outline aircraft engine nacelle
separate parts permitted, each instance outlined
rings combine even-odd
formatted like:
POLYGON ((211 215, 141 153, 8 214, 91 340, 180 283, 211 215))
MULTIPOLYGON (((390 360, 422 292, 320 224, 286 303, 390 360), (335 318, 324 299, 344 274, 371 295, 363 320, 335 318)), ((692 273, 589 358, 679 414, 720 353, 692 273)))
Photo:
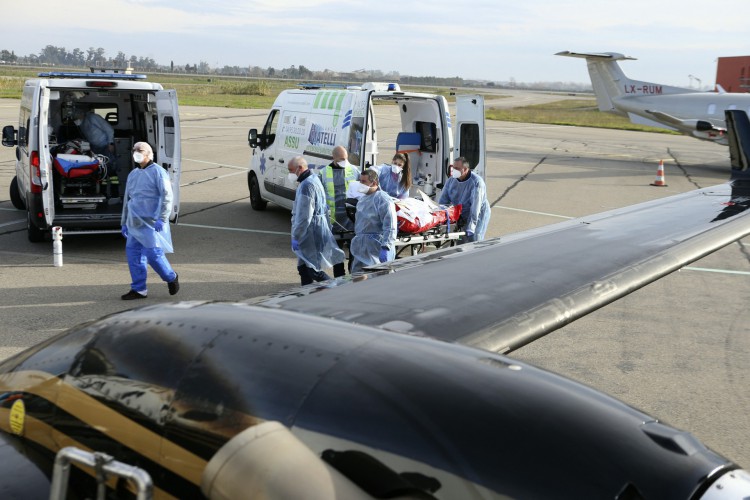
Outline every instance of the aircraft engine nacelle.
POLYGON ((696 125, 695 127, 697 131, 702 131, 700 132, 707 131, 716 130, 714 126, 714 125, 707 121, 703 120, 698 120, 696 121, 696 125))
POLYGON ((210 500, 229 500, 235 498, 263 498, 271 500, 293 498, 322 499, 372 499, 339 472, 323 461, 279 422, 269 421, 249 428, 233 438, 222 447, 207 464, 202 476, 202 491, 210 500))

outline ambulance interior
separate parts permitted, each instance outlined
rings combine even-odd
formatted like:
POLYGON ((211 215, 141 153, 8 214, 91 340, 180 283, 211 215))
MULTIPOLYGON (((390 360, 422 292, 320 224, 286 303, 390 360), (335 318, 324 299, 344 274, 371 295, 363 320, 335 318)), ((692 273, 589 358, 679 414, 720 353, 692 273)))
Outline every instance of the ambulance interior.
MULTIPOLYGON (((444 182, 448 156, 452 146, 452 139, 449 134, 444 134, 444 126, 441 109, 436 98, 406 98, 392 95, 383 97, 374 94, 370 117, 374 115, 377 128, 370 123, 370 133, 365 139, 365 166, 390 163, 395 153, 400 152, 409 155, 412 177, 411 195, 415 196, 417 188, 429 195, 434 195, 436 185, 444 182), (444 136, 449 137, 449 144, 443 144, 440 138, 444 136)), ((349 151, 358 151, 356 144, 350 144, 349 151)), ((352 126, 352 137, 356 132, 352 126)))
POLYGON ((139 141, 147 141, 158 152, 154 131, 156 118, 155 103, 149 101, 149 94, 124 91, 53 90, 50 94, 48 129, 48 138, 52 161, 52 172, 55 189, 55 209, 57 215, 93 210, 106 213, 119 213, 122 209, 122 200, 127 176, 134 166, 131 155, 133 144, 139 141), (81 112, 91 111, 103 117, 114 129, 114 142, 113 163, 103 155, 94 152, 75 121, 76 115, 81 112))

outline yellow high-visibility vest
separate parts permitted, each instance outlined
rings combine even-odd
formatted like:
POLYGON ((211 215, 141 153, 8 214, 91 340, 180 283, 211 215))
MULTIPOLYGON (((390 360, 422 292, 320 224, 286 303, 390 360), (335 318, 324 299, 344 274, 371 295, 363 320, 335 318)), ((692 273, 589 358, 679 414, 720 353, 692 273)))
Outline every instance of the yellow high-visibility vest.
MULTIPOLYGON (((335 204, 334 177, 333 173, 334 167, 333 168, 330 164, 320 171, 320 175, 326 194, 327 203, 329 208, 329 216, 332 223, 336 222, 335 204)), ((344 186, 344 191, 348 190, 350 181, 359 180, 360 174, 356 167, 350 164, 345 167, 344 186)))

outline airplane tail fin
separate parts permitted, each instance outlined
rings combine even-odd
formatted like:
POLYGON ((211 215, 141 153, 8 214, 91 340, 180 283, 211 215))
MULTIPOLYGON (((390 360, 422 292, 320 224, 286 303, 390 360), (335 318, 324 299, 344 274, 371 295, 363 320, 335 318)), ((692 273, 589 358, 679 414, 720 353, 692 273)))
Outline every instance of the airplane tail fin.
POLYGON ((677 87, 673 87, 659 84, 631 79, 625 76, 617 61, 626 60, 637 60, 635 58, 612 52, 596 53, 579 53, 566 51, 555 54, 562 56, 584 58, 586 61, 593 88, 597 99, 598 106, 601 111, 605 111, 625 115, 614 107, 613 99, 627 96, 676 94, 697 92, 694 90, 677 87))

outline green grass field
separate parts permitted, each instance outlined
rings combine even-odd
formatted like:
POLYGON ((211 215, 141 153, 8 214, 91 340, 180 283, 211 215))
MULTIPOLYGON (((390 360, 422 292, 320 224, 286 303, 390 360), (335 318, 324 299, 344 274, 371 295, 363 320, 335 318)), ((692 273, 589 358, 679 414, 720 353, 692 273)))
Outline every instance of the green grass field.
MULTIPOLYGON (((161 83, 165 89, 176 89, 180 105, 207 106, 254 109, 267 109, 271 107, 276 97, 282 90, 295 87, 300 81, 277 79, 260 80, 251 78, 169 74, 161 73, 149 75, 149 80, 161 83)), ((634 130, 668 133, 674 133, 662 129, 631 124, 626 118, 598 111, 595 100, 591 99, 561 100, 545 104, 506 109, 489 108, 486 112, 486 119, 494 120, 634 130)), ((28 78, 36 77, 40 71, 50 71, 50 68, 33 68, 9 66, 0 66, 0 98, 20 98, 24 81, 28 78)), ((403 90, 444 95, 449 101, 455 100, 450 89, 444 89, 404 86, 403 90)), ((67 69, 55 68, 55 72, 67 69)), ((66 71, 81 71, 79 68, 66 71)), ((493 93, 493 98, 501 97, 493 93)))
POLYGON ((599 111, 595 99, 573 99, 556 101, 548 103, 508 109, 489 108, 486 112, 486 118, 494 120, 530 123, 550 124, 643 131, 675 134, 679 135, 679 133, 659 128, 633 124, 625 117, 599 111))

